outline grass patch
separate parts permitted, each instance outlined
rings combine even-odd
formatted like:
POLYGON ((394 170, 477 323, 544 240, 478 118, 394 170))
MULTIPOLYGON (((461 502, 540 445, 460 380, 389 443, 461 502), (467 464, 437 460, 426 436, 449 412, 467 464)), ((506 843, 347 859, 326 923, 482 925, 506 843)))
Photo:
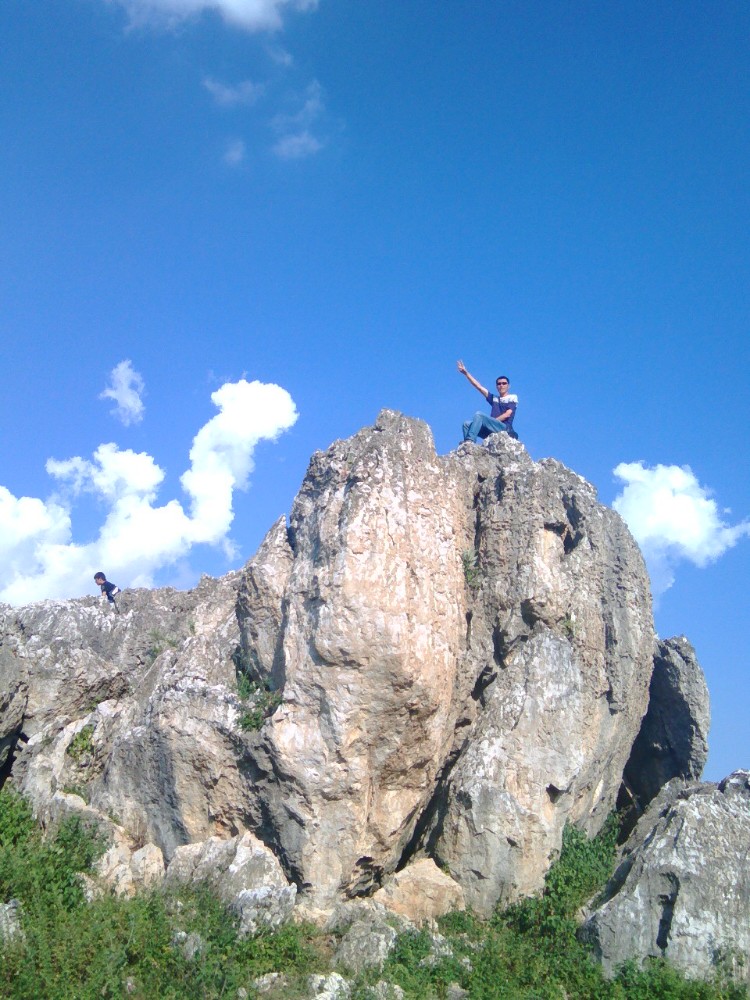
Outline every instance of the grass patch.
POLYGON ((481 585, 480 572, 478 564, 478 554, 473 548, 464 550, 461 555, 462 565, 465 580, 470 589, 476 589, 481 585))
POLYGON ((74 761, 77 765, 81 765, 84 761, 86 757, 92 755, 94 750, 93 737, 95 727, 91 724, 87 724, 74 736, 67 748, 66 752, 74 761))
MULTIPOLYGON (((269 1000, 291 1000, 309 995, 307 980, 311 974, 331 972, 331 939, 311 926, 291 924, 247 938, 238 938, 236 919, 206 890, 183 891, 174 896, 156 890, 128 900, 107 895, 85 903, 78 873, 89 870, 103 846, 95 831, 73 818, 45 839, 24 800, 7 787, 0 794, 0 901, 20 899, 23 937, 1 945, 0 996, 9 1000, 95 1000, 130 997, 136 1000, 213 1000, 257 996, 253 980, 269 973, 281 973, 285 979, 262 995, 269 1000), (197 936, 198 948, 183 948, 184 935, 197 936)), ((460 985, 470 1000, 739 1000, 747 996, 745 989, 720 981, 712 984, 689 982, 663 962, 653 962, 642 969, 631 963, 625 966, 614 981, 607 981, 576 938, 575 913, 581 903, 600 888, 611 870, 617 826, 611 821, 593 842, 571 828, 565 832, 561 857, 548 874, 543 895, 498 912, 487 922, 469 913, 453 913, 438 921, 443 938, 438 949, 428 931, 401 934, 383 969, 367 971, 352 982, 351 1000, 372 1000, 374 984, 380 981, 401 987, 407 1000, 444 1000, 452 983, 460 985)))
POLYGON ((149 631, 149 637, 151 644, 146 651, 145 656, 148 663, 150 664, 154 662, 158 656, 168 648, 177 648, 179 645, 179 639, 168 635, 158 628, 155 628, 149 631))
POLYGON ((271 689, 268 685, 264 685, 254 681, 244 672, 238 671, 237 676, 237 688, 239 697, 243 704, 243 709, 239 719, 239 727, 246 731, 255 731, 261 728, 266 718, 270 717, 283 700, 281 692, 271 689))

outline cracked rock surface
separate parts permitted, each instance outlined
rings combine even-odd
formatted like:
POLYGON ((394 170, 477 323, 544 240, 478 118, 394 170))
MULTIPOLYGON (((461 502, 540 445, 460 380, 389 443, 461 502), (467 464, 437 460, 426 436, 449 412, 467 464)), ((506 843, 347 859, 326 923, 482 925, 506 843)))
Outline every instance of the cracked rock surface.
MULTIPOLYGON (((252 833, 254 855, 266 857, 248 876, 246 913, 265 913, 270 898, 322 922, 342 901, 376 894, 421 919, 420 873, 429 871, 434 884, 428 917, 462 902, 480 913, 539 889, 569 821, 594 834, 612 809, 648 704, 654 661, 654 633, 648 580, 639 550, 618 514, 599 503, 592 486, 554 460, 532 461, 522 444, 502 434, 438 457, 426 424, 385 410, 373 425, 313 456, 289 517, 274 524, 246 568, 189 590, 124 590, 118 616, 95 597, 0 609, 0 767, 30 799, 43 823, 71 809, 99 818, 114 838, 109 865, 113 882, 127 888, 157 877, 175 858, 196 856, 219 877, 226 857, 216 840, 240 844, 252 833)), ((688 697, 684 725, 697 719, 688 697)))
POLYGON ((595 953, 610 975, 625 960, 664 957, 690 977, 706 979, 719 970, 750 983, 750 871, 747 863, 750 850, 750 771, 736 771, 718 784, 674 780, 660 792, 622 849, 620 863, 606 891, 604 902, 589 915, 582 935, 594 945, 595 953))

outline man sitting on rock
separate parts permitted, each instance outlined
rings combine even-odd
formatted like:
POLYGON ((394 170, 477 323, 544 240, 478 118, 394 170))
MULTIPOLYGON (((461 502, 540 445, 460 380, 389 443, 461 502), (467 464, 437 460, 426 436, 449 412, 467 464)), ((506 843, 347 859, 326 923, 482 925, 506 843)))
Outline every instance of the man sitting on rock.
POLYGON ((513 421, 517 405, 517 396, 509 393, 509 381, 507 376, 499 376, 496 381, 497 395, 493 395, 472 376, 465 367, 461 359, 457 363, 458 370, 486 399, 492 408, 489 416, 480 411, 476 412, 472 420, 463 423, 463 440, 478 443, 478 437, 483 439, 496 432, 508 432, 512 438, 518 438, 513 428, 513 421))

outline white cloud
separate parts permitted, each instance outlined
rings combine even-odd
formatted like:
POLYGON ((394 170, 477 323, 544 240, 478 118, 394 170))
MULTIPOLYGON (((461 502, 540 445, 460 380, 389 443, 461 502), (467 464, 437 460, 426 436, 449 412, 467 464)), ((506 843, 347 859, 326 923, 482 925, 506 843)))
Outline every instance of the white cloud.
POLYGON ((125 8, 133 25, 157 24, 172 28, 181 22, 206 12, 217 12, 227 23, 251 32, 278 29, 282 24, 282 12, 286 9, 305 11, 317 7, 317 0, 109 0, 118 3, 125 8))
POLYGON ((299 110, 291 114, 276 115, 272 123, 272 127, 279 137, 273 148, 274 154, 284 159, 297 159, 312 155, 322 149, 324 144, 314 133, 313 129, 319 122, 325 111, 321 86, 316 80, 307 87, 299 110))
POLYGON ((145 388, 142 376, 134 370, 130 360, 124 360, 114 367, 110 375, 110 385, 100 394, 99 399, 111 399, 115 401, 116 406, 111 412, 126 426, 139 422, 143 419, 144 405, 141 398, 145 388))
POLYGON ((190 466, 180 480, 189 500, 189 513, 177 498, 157 507, 157 496, 166 474, 149 454, 119 449, 115 443, 100 444, 89 461, 79 456, 63 461, 50 459, 45 466, 61 490, 67 490, 71 501, 84 492, 92 494, 105 504, 108 512, 95 540, 81 544, 73 541, 70 510, 59 497, 47 501, 26 497, 17 498, 0 486, 0 600, 17 605, 49 597, 66 597, 91 592, 93 573, 101 568, 120 586, 150 586, 157 570, 181 563, 196 543, 220 544, 229 554, 234 550, 228 535, 233 518, 233 491, 246 489, 254 466, 252 453, 260 440, 274 440, 294 424, 298 416, 292 397, 280 386, 242 380, 224 385, 210 397, 220 411, 196 433, 190 453, 190 466))
POLYGON ((222 107, 249 106, 255 103, 264 92, 264 85, 256 84, 249 80, 245 80, 235 85, 228 85, 207 76, 202 83, 212 96, 217 104, 222 107))
POLYGON ((232 167, 239 166, 245 160, 246 154, 246 147, 244 141, 240 139, 233 139, 227 143, 223 157, 224 163, 232 167))
POLYGON ((280 159, 300 159, 317 153, 322 147, 322 143, 306 130, 299 133, 284 136, 277 141, 273 147, 273 151, 280 159))
POLYGON ((673 584, 675 567, 680 561, 687 561, 702 567, 715 560, 745 536, 750 536, 750 522, 746 520, 736 525, 730 525, 724 522, 709 489, 701 485, 689 467, 658 465, 650 469, 641 462, 619 464, 613 471, 616 477, 626 484, 612 505, 624 519, 641 548, 648 567, 655 597, 664 592, 673 584))

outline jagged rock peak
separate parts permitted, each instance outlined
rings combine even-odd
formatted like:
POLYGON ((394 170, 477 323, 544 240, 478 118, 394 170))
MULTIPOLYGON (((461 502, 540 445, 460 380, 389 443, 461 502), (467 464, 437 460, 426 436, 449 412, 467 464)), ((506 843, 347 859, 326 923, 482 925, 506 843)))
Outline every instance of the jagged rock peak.
POLYGON ((426 424, 385 410, 373 425, 313 456, 289 518, 276 521, 245 570, 189 591, 125 591, 119 617, 93 598, 0 610, 0 754, 43 820, 70 809, 101 817, 115 839, 108 865, 119 885, 140 885, 146 856, 151 873, 182 857, 184 845, 207 844, 200 857, 222 856, 211 837, 240 844, 249 832, 281 865, 269 888, 277 916, 296 895, 296 906, 321 919, 345 899, 378 894, 384 905, 404 909, 426 870, 436 873, 433 907, 460 901, 480 912, 540 888, 568 820, 594 833, 612 808, 648 703, 654 640, 648 581, 640 552, 619 516, 598 502, 592 486, 554 460, 533 461, 520 443, 502 434, 438 457, 426 424), (257 691, 272 687, 263 722, 257 691), (237 670, 258 686, 238 689, 237 670))
POLYGON ((567 819, 595 831, 614 804, 623 769, 647 705, 653 637, 649 587, 640 553, 619 516, 597 502, 593 487, 555 461, 533 462, 521 444, 500 434, 439 458, 426 424, 383 410, 375 425, 314 455, 291 513, 289 530, 277 522, 248 566, 240 589, 239 612, 245 658, 259 678, 283 689, 284 699, 252 751, 268 834, 306 895, 325 909, 338 894, 367 894, 412 856, 431 855, 460 883, 469 904, 479 911, 539 887, 567 819))

